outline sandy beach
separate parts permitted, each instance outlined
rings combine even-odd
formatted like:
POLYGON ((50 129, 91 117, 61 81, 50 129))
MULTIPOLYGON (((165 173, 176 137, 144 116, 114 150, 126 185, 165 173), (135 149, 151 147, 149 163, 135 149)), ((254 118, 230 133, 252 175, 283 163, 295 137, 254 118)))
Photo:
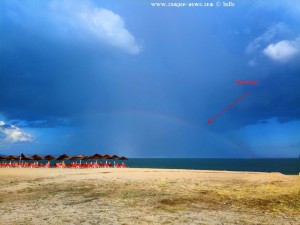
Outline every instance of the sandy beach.
POLYGON ((132 168, 122 169, 71 169, 17 168, 0 168, 0 175, 0 224, 130 224, 250 224, 300 224, 300 177, 296 175, 285 175, 277 173, 232 172, 159 169, 136 169, 132 168))

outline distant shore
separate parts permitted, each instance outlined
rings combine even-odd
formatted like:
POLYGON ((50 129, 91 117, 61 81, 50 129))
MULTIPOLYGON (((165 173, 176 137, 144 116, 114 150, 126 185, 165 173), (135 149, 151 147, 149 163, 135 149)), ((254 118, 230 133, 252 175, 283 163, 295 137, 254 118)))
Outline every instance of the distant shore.
POLYGON ((0 168, 0 209, 1 217, 0 224, 135 224, 222 224, 291 224, 300 224, 300 175, 284 175, 279 173, 213 171, 165 169, 135 168, 118 169, 114 168, 83 169, 9 168, 0 168))

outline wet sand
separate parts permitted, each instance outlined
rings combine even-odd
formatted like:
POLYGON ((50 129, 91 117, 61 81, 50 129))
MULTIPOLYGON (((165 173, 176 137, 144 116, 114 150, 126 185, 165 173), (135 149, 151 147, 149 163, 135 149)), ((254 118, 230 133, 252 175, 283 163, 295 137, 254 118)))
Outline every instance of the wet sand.
POLYGON ((249 224, 300 224, 300 176, 275 173, 234 172, 158 169, 136 169, 132 168, 122 169, 63 169, 25 168, 0 168, 0 224, 127 224, 249 224))

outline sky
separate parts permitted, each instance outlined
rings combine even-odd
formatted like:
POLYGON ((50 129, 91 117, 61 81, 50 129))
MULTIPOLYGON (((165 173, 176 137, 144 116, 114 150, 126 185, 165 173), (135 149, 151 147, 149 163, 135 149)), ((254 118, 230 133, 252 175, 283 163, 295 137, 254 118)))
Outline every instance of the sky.
POLYGON ((130 157, 189 157, 222 158, 299 157, 300 150, 300 2, 291 0, 276 0, 264 1, 254 0, 234 1, 235 7, 156 7, 151 5, 151 0, 111 1, 86 0, 48 0, 44 1, 24 0, 1 0, 0 8, 0 154, 63 154, 92 154, 96 153, 124 155, 130 157), (246 92, 250 93, 208 125, 208 120, 216 115, 246 92), (257 80, 257 85, 237 85, 236 80, 257 80))

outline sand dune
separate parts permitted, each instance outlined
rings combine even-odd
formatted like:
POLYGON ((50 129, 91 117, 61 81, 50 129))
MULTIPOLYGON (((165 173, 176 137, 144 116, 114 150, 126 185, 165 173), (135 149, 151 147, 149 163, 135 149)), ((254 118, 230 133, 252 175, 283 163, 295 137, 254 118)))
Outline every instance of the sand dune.
POLYGON ((80 170, 68 169, 60 169, 0 168, 0 175, 0 224, 125 224, 276 224, 300 224, 300 187, 299 176, 284 175, 279 173, 234 172, 157 169, 84 169, 80 170))

